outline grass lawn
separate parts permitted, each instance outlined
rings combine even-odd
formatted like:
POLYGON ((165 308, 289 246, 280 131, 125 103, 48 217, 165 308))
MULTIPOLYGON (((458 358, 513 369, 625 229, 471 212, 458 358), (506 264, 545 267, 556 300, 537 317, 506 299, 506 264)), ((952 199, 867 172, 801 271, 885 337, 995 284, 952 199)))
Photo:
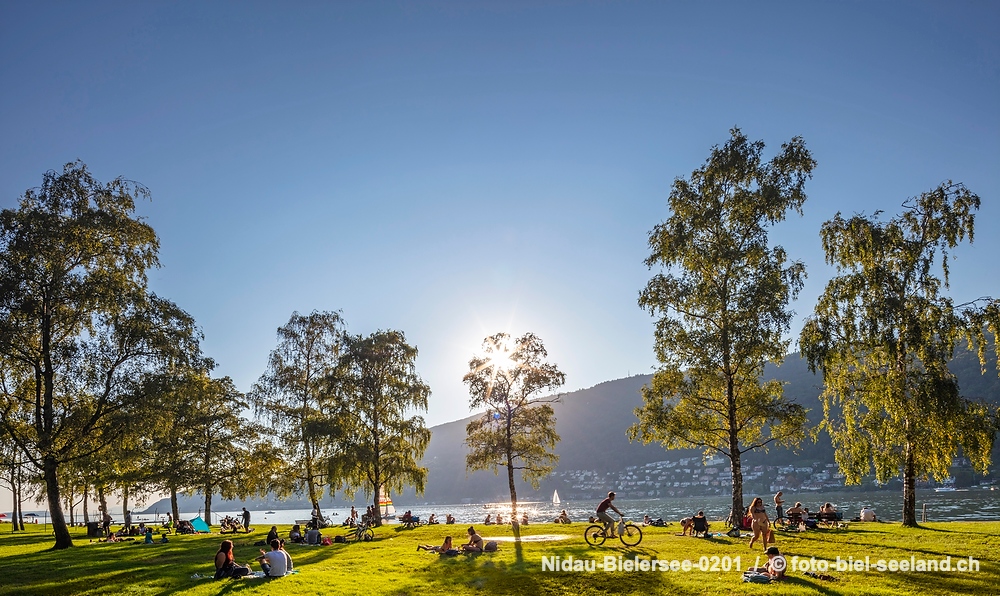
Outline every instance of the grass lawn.
MULTIPOLYGON (((609 541, 601 548, 588 548, 583 539, 584 523, 565 526, 550 524, 529 525, 521 530, 526 542, 500 542, 500 552, 446 557, 415 550, 418 543, 440 544, 449 533, 459 543, 465 540, 465 526, 426 526, 407 530, 394 525, 377 529, 375 542, 339 544, 325 547, 287 546, 300 573, 276 580, 254 579, 212 581, 212 560, 223 535, 171 536, 169 544, 89 543, 83 529, 72 529, 76 547, 62 551, 51 551, 52 537, 39 526, 31 526, 26 533, 11 534, 9 524, 0 525, 1 594, 367 594, 534 594, 567 593, 578 595, 631 594, 861 594, 870 595, 951 594, 1000 594, 1000 522, 927 523, 922 529, 905 529, 891 523, 852 524, 848 529, 777 534, 777 545, 791 562, 835 564, 836 557, 868 560, 873 567, 877 560, 940 560, 950 556, 952 566, 971 557, 979 561, 979 572, 932 572, 826 571, 837 581, 820 581, 793 569, 781 585, 745 584, 735 568, 752 566, 763 549, 748 549, 748 540, 723 537, 704 539, 677 536, 678 526, 645 529, 643 543, 633 548, 609 541), (603 571, 605 557, 624 560, 688 560, 696 567, 689 571, 603 571), (543 571, 543 556, 596 562, 597 571, 543 571), (532 540, 553 535, 569 536, 561 540, 532 540), (735 570, 721 571, 727 562, 735 570), (700 560, 709 568, 698 570, 700 560)), ((237 561, 248 562, 259 554, 253 543, 264 538, 270 526, 234 538, 237 561)), ((512 539, 511 527, 479 527, 484 538, 512 539)), ((325 536, 342 533, 339 528, 324 531, 325 536)), ((287 535, 289 526, 278 526, 282 535, 287 535)))

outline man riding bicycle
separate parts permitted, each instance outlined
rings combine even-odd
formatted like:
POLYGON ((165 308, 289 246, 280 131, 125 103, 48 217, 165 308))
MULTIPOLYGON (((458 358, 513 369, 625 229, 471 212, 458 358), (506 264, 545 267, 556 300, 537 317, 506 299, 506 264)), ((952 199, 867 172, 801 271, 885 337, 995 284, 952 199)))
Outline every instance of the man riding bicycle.
POLYGON ((604 533, 611 538, 615 538, 615 521, 606 510, 611 509, 623 517, 623 513, 614 506, 612 502, 616 495, 614 491, 610 491, 606 499, 602 500, 597 509, 597 518, 604 522, 604 533), (610 534, 607 533, 610 527, 610 534))

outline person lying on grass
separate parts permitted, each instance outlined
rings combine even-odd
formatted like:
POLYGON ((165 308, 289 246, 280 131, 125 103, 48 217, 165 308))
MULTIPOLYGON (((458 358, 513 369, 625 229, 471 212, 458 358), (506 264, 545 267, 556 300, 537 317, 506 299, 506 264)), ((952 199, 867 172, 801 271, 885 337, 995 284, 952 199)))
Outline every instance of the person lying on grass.
POLYGON ((437 545, 417 545, 417 551, 422 550, 440 553, 443 553, 447 551, 452 549, 452 536, 447 536, 444 540, 443 544, 439 546, 437 545))
POLYGON ((461 546, 464 553, 465 552, 479 553, 483 552, 483 540, 481 536, 480 537, 473 526, 470 526, 467 531, 469 535, 469 542, 461 546))

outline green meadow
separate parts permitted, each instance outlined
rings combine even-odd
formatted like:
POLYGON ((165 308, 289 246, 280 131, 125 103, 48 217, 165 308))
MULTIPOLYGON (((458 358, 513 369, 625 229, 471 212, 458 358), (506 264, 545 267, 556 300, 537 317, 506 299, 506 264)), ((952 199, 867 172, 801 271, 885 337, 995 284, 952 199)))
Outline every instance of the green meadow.
MULTIPOLYGON (((499 552, 448 557, 416 550, 417 544, 440 544, 447 534, 464 542, 465 526, 424 526, 409 530, 395 525, 378 528, 374 542, 313 546, 287 545, 299 573, 279 579, 212 580, 212 559, 222 538, 233 538, 238 562, 250 562, 260 553, 254 543, 264 538, 269 527, 259 527, 251 534, 172 536, 167 544, 89 542, 82 529, 74 528, 74 549, 51 551, 52 539, 42 526, 33 526, 25 533, 10 534, 10 525, 0 525, 0 560, 4 561, 0 594, 366 594, 557 594, 592 595, 615 594, 860 594, 873 595, 948 594, 1000 594, 1000 522, 947 522, 910 530, 891 523, 852 524, 846 529, 823 529, 799 533, 776 532, 776 545, 796 567, 780 585, 743 584, 741 569, 766 560, 760 548, 749 549, 748 538, 715 537, 710 539, 677 536, 677 524, 666 528, 644 528, 644 541, 633 549, 611 540, 598 549, 587 546, 583 539, 584 524, 561 525, 541 524, 522 527, 522 543, 514 543, 511 527, 481 527, 483 538, 500 540, 499 552), (946 560, 951 557, 952 571, 880 571, 874 568, 880 559, 890 564, 946 560), (635 559, 661 561, 667 571, 620 570, 635 559), (869 570, 837 571, 836 557, 846 561, 868 561, 869 570), (542 569, 545 560, 556 565, 596 566, 596 571, 566 571, 542 569), (833 579, 822 580, 806 576, 803 565, 818 569, 825 562, 833 579), (978 561, 979 571, 959 572, 956 567, 972 558, 978 561), (672 561, 682 568, 687 560, 691 570, 669 570, 672 561), (619 570, 603 571, 607 556, 619 570)), ((324 531, 325 536, 345 533, 336 528, 324 531)), ((290 527, 279 526, 283 536, 290 527)))

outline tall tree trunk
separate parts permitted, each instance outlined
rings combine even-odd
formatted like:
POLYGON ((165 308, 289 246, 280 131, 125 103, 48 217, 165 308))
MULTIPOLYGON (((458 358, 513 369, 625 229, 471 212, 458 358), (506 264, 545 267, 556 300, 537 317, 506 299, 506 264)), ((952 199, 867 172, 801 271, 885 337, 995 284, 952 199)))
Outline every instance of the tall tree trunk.
POLYGON ((53 549, 57 550, 69 548, 73 546, 72 540, 63 513, 60 500, 60 489, 57 474, 57 463, 53 455, 44 455, 43 460, 43 474, 46 487, 48 506, 56 541, 53 549))
MULTIPOLYGON (((727 375, 727 408, 729 432, 729 455, 732 471, 732 507, 730 515, 730 522, 734 527, 741 528, 744 510, 743 501, 743 480, 741 462, 741 452, 739 446, 737 412, 734 383, 732 375, 727 375)), ((728 368, 729 360, 727 355, 725 364, 728 368)))
POLYGON ((17 470, 17 488, 15 501, 17 505, 17 515, 14 521, 15 525, 19 526, 19 531, 24 532, 25 530, 23 515, 23 476, 22 463, 19 462, 17 470))
POLYGON ((83 512, 84 524, 85 525, 89 524, 90 520, 89 515, 89 484, 84 484, 83 500, 82 507, 83 512))
POLYGON ((17 463, 13 462, 11 468, 11 476, 10 478, 12 494, 12 516, 11 520, 12 526, 12 533, 18 531, 19 526, 20 490, 18 479, 17 463))
POLYGON ((376 487, 375 494, 375 519, 373 520, 375 527, 381 527, 382 523, 382 513, 381 506, 379 502, 383 493, 382 492, 382 480, 380 470, 376 467, 373 476, 376 487))
POLYGON ((730 456, 732 471, 732 508, 730 516, 730 521, 734 527, 741 527, 744 512, 743 489, 743 478, 741 464, 741 455, 738 448, 730 456))
POLYGON ((179 509, 177 495, 177 488, 175 484, 171 484, 170 489, 170 505, 172 514, 174 529, 179 520, 179 509))
POLYGON ((914 445, 908 439, 905 450, 905 458, 903 478, 903 500, 902 525, 908 527, 918 527, 916 516, 915 499, 915 483, 916 473, 914 449, 914 445))
POLYGON ((129 489, 127 485, 122 489, 122 509, 123 521, 128 514, 129 509, 128 505, 129 497, 129 489))
POLYGON ((512 458, 508 453, 507 462, 507 472, 511 503, 511 520, 517 520, 517 499, 513 463, 512 458))
POLYGON ((99 522, 103 523, 103 514, 109 511, 106 497, 103 484, 96 486, 97 493, 99 506, 99 510, 101 513, 100 517, 99 522))
MULTIPOLYGON (((506 416, 506 447, 505 451, 507 472, 511 503, 511 516, 512 520, 517 520, 517 499, 514 473, 512 447, 512 428, 513 410, 508 402, 506 416)), ((519 540, 519 534, 515 537, 519 540)))
POLYGON ((72 485, 67 486, 66 504, 66 508, 69 513, 69 526, 71 527, 75 526, 75 510, 74 501, 75 495, 73 490, 72 485))
POLYGON ((209 486, 205 486, 205 497, 204 501, 205 509, 205 522, 210 526, 212 525, 211 516, 211 511, 213 487, 209 486))

